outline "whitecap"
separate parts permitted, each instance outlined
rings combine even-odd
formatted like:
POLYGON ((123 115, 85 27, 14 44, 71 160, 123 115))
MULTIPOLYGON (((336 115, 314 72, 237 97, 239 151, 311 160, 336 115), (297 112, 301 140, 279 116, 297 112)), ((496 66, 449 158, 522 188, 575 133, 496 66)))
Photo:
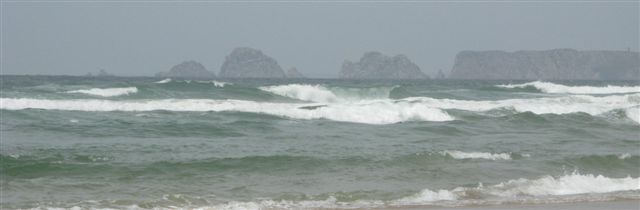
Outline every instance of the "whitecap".
POLYGON ((0 98, 0 108, 10 110, 33 109, 80 111, 154 111, 158 110, 203 112, 210 111, 230 111, 259 113, 296 119, 325 119, 339 121, 372 124, 389 124, 408 121, 449 121, 455 119, 443 111, 418 103, 411 103, 403 101, 392 101, 388 100, 333 104, 302 103, 277 103, 236 100, 190 99, 135 100, 122 101, 87 99, 63 100, 19 98, 0 98), (310 106, 318 106, 313 109, 304 108, 310 106))
POLYGON ((306 101, 328 103, 334 103, 353 102, 371 100, 388 99, 391 91, 398 86, 382 87, 366 87, 362 88, 336 87, 327 87, 323 85, 297 84, 290 84, 286 85, 280 85, 259 87, 260 90, 272 93, 278 95, 300 100, 306 101))
POLYGON ((442 155, 446 155, 451 157, 455 159, 480 159, 499 160, 511 160, 511 154, 509 153, 499 153, 477 152, 465 152, 454 150, 448 150, 440 152, 442 155))
POLYGON ((318 85, 294 84, 290 84, 288 85, 268 86, 258 88, 261 90, 283 96, 301 100, 305 101, 322 102, 337 102, 337 96, 332 92, 326 88, 322 86, 318 85))
POLYGON ((487 198, 480 203, 489 203, 493 201, 498 201, 521 200, 532 199, 540 201, 545 198, 552 199, 544 196, 559 196, 600 193, 607 193, 636 190, 640 190, 640 179, 631 177, 621 178, 611 178, 600 175, 587 174, 583 175, 575 172, 574 173, 558 177, 549 176, 545 176, 532 180, 523 178, 511 180, 490 186, 484 186, 480 183, 477 187, 458 187, 451 190, 442 190, 434 191, 425 189, 416 194, 393 201, 392 205, 431 205, 443 201, 460 201, 461 204, 473 204, 473 198, 479 196, 487 198))
POLYGON ((171 82, 172 80, 171 78, 167 78, 159 81, 157 81, 153 83, 159 84, 163 84, 171 82))
POLYGON ((625 111, 625 115, 630 119, 640 124, 640 106, 634 106, 636 107, 631 107, 626 109, 625 111))
POLYGON ((105 97, 110 97, 126 95, 127 95, 139 92, 137 91, 139 90, 135 87, 127 87, 123 88, 97 88, 87 89, 77 90, 67 91, 64 93, 79 93, 98 96, 105 97))
POLYGON ((454 99, 437 99, 425 97, 414 97, 403 99, 409 101, 424 104, 431 107, 442 109, 455 109, 468 111, 481 112, 497 109, 512 109, 517 112, 531 112, 535 114, 563 114, 583 112, 595 116, 610 111, 618 109, 625 109, 640 105, 640 94, 630 94, 626 95, 616 95, 599 97, 586 95, 576 95, 557 97, 531 98, 525 99, 511 99, 491 101, 458 100, 454 99))
POLYGON ((569 86, 548 82, 536 81, 533 82, 519 84, 497 85, 497 87, 506 88, 515 88, 534 87, 539 90, 545 93, 558 93, 581 94, 605 94, 628 93, 640 93, 640 86, 616 86, 608 85, 603 87, 597 86, 569 86))
POLYGON ((227 85, 233 85, 233 83, 217 81, 216 80, 212 80, 210 81, 197 81, 195 82, 202 83, 208 83, 212 84, 216 87, 220 87, 221 88, 226 86, 227 85))

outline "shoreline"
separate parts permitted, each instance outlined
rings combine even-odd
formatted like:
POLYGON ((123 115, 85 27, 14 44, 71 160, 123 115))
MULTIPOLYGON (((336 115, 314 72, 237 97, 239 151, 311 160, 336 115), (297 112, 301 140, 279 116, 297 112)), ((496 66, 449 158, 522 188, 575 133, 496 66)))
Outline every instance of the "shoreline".
MULTIPOLYGON (((446 207, 425 206, 403 207, 397 209, 410 210, 420 210, 424 209, 433 210, 508 210, 512 209, 519 210, 534 210, 551 209, 574 210, 640 210, 640 200, 614 200, 612 201, 603 201, 581 202, 558 203, 538 204, 515 204, 493 205, 460 206, 446 207)), ((386 209, 395 209, 397 208, 383 208, 386 209)))

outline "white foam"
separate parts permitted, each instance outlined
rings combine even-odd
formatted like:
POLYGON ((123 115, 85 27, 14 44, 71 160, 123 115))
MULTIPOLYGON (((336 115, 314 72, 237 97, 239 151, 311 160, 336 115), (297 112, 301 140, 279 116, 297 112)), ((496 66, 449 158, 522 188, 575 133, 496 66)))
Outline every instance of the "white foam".
POLYGON ((629 153, 625 153, 618 156, 618 158, 622 160, 632 157, 631 156, 629 153))
POLYGON ((625 115, 630 119, 640 124, 640 106, 635 106, 637 107, 631 107, 626 109, 625 111, 625 115))
POLYGON ((611 178, 600 175, 594 175, 590 174, 584 175, 575 173, 558 177, 546 176, 536 179, 531 180, 522 178, 508 181, 486 187, 481 184, 476 187, 460 187, 450 190, 443 190, 433 191, 425 189, 416 194, 390 202, 394 205, 427 205, 436 204, 442 201, 452 201, 456 200, 463 204, 474 203, 464 201, 471 201, 478 196, 486 198, 483 202, 488 203, 493 201, 516 200, 523 200, 522 198, 536 199, 541 196, 557 196, 587 194, 600 193, 609 193, 623 191, 640 190, 640 179, 631 177, 621 178, 611 178))
POLYGON ((595 86, 567 86, 553 83, 549 82, 535 81, 533 82, 519 84, 497 85, 497 87, 508 88, 515 88, 534 87, 539 90, 546 93, 558 93, 581 94, 604 94, 627 93, 640 93, 640 86, 616 86, 608 85, 603 87, 595 86))
POLYGON ((479 159, 500 160, 511 160, 511 154, 507 153, 499 153, 477 152, 465 152, 453 150, 453 151, 448 150, 446 151, 442 151, 441 154, 450 156, 455 159, 479 159))
POLYGON ((396 200, 392 202, 395 205, 410 205, 419 204, 432 203, 438 201, 452 201, 458 199, 458 195, 453 192, 454 191, 444 190, 432 191, 428 189, 425 189, 420 192, 416 194, 396 200))
POLYGON ((171 78, 167 78, 159 81, 157 81, 153 83, 159 84, 163 84, 171 82, 172 80, 171 78))
POLYGON ((264 91, 283 96, 306 101, 329 103, 355 102, 359 101, 370 100, 388 99, 391 91, 398 86, 386 87, 353 88, 341 87, 326 87, 322 85, 294 84, 290 84, 286 85, 281 85, 260 87, 259 89, 264 91))
POLYGON ((64 100, 37 99, 23 98, 0 98, 0 108, 10 110, 33 109, 58 110, 81 111, 152 111, 156 110, 179 111, 192 111, 196 112, 203 111, 231 111, 260 113, 297 119, 325 119, 339 121, 373 124, 388 124, 409 121, 447 121, 454 120, 451 116, 439 109, 429 107, 423 104, 388 100, 333 104, 302 103, 276 103, 233 100, 189 99, 138 100, 121 101, 88 99, 64 100), (310 106, 318 106, 313 108, 303 108, 310 106))
POLYGON ((630 94, 626 95, 616 95, 599 97, 584 95, 574 95, 558 97, 533 98, 525 99, 511 99, 492 101, 478 101, 466 100, 444 99, 436 99, 425 97, 415 97, 403 99, 404 100, 421 103, 427 106, 442 109, 454 109, 478 112, 487 111, 497 109, 512 109, 517 112, 532 112, 536 114, 564 114, 582 112, 595 116, 606 112, 618 109, 626 109, 631 107, 640 106, 640 94, 630 94))
POLYGON ((321 102, 337 102, 337 96, 332 92, 326 88, 322 86, 318 85, 294 84, 290 84, 288 85, 268 86, 258 88, 261 90, 279 95, 297 99, 306 101, 321 102))
POLYGON ((202 83, 208 83, 212 84, 216 87, 221 87, 221 88, 226 86, 227 85, 234 85, 231 83, 227 82, 223 82, 212 80, 210 81, 197 81, 195 82, 202 83))
MULTIPOLYGON (((236 201, 204 206, 170 206, 157 208, 186 209, 244 210, 277 209, 390 209, 442 206, 491 205, 523 203, 555 203, 583 201, 602 201, 616 199, 639 199, 636 193, 628 194, 627 192, 640 190, 640 179, 631 177, 621 178, 611 178, 599 175, 573 173, 559 177, 545 176, 535 179, 516 179, 489 186, 484 186, 480 183, 477 187, 456 187, 449 190, 443 189, 435 191, 427 189, 423 189, 418 193, 397 199, 384 201, 380 200, 368 200, 340 201, 332 195, 323 200, 274 200, 266 198, 253 201, 242 202, 236 201)), ((131 206, 118 206, 113 209, 144 209, 138 205, 131 206)), ((79 209, 94 208, 86 206, 77 206, 70 209, 79 209)), ((96 203, 96 201, 88 202, 89 206, 96 203)), ((46 209, 65 209, 61 208, 50 207, 46 209)), ((110 206, 103 209, 111 209, 110 206)))
POLYGON ((105 97, 110 97, 126 95, 137 93, 138 89, 135 87, 126 87, 124 88, 96 88, 79 90, 67 91, 64 93, 79 93, 98 96, 105 97))

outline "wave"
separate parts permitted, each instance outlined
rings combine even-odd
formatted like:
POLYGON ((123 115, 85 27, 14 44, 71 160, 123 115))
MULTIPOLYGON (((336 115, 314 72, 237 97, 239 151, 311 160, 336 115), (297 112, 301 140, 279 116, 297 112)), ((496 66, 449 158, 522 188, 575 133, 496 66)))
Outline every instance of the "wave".
POLYGON ((370 101, 355 103, 328 104, 306 103, 277 103, 236 100, 190 99, 174 99, 127 101, 101 100, 91 99, 61 100, 19 98, 0 98, 0 109, 14 110, 31 109, 78 111, 156 111, 160 110, 171 111, 190 111, 194 112, 211 111, 217 112, 228 111, 258 113, 297 119, 325 119, 339 121, 372 124, 389 124, 408 121, 449 121, 455 119, 442 110, 430 107, 423 104, 400 101, 383 100, 379 101, 370 101))
POLYGON ((139 90, 135 87, 128 87, 124 88, 99 88, 85 89, 79 90, 67 91, 64 93, 79 93, 98 96, 105 97, 110 97, 126 95, 127 95, 139 92, 137 91, 139 90))
POLYGON ((334 87, 326 87, 322 85, 296 84, 289 84, 287 85, 280 85, 259 87, 260 90, 272 93, 278 95, 300 100, 306 101, 327 103, 344 102, 350 102, 363 100, 380 99, 387 99, 393 89, 398 86, 386 87, 358 88, 334 87))
POLYGON ((640 106, 634 106, 636 107, 631 107, 626 109, 625 112, 626 116, 630 118, 631 120, 635 121, 635 122, 640 124, 640 106))
MULTIPOLYGON (((600 193, 607 193, 625 191, 640 190, 640 179, 631 177, 621 178, 611 178, 600 175, 595 175, 589 174, 583 175, 576 172, 559 177, 547 176, 531 180, 522 178, 508 181, 486 187, 480 184, 476 187, 458 187, 452 190, 442 190, 434 191, 425 189, 418 193, 410 196, 393 201, 392 203, 396 205, 432 205, 442 201, 471 200, 478 197, 483 197, 489 200, 500 200, 507 198, 517 200, 526 201, 526 198, 533 199, 545 199, 540 197, 545 196, 559 196, 600 193)), ((548 200, 553 198, 547 197, 548 200)))
POLYGON ((214 81, 216 80, 212 80, 210 81, 195 81, 198 83, 205 83, 212 84, 216 87, 220 87, 221 88, 226 86, 227 85, 233 85, 233 83, 226 82, 214 81))
POLYGON ((159 84, 163 84, 171 82, 172 80, 171 78, 167 78, 159 81, 157 81, 153 83, 159 84))
MULTIPOLYGON (((252 201, 231 201, 223 203, 213 202, 198 196, 190 196, 178 194, 172 195, 163 195, 161 201, 145 202, 145 208, 200 209, 227 209, 231 210, 260 209, 385 209, 444 206, 448 207, 455 206, 499 205, 508 204, 542 204, 614 200, 619 199, 639 199, 638 190, 640 190, 640 179, 631 177, 619 178, 613 178, 600 175, 586 174, 580 174, 576 172, 557 177, 547 175, 534 179, 527 179, 523 178, 510 180, 485 187, 481 182, 475 187, 456 187, 452 189, 444 189, 436 190, 424 189, 414 194, 399 198, 390 200, 359 199, 353 200, 331 195, 327 197, 319 196, 310 196, 303 200, 295 200, 262 198, 252 201), (318 197, 320 199, 310 199, 308 198, 318 197), (192 202, 196 199, 201 202, 192 202)), ((143 207, 129 202, 105 201, 87 201, 73 203, 74 207, 65 207, 71 209, 90 209, 102 204, 101 209, 143 209, 143 207)), ((38 207, 50 208, 45 206, 38 207)))
MULTIPOLYGON (((437 99, 425 97, 416 97, 401 99, 416 103, 420 103, 430 107, 441 109, 453 109, 477 112, 481 112, 498 109, 511 109, 517 112, 531 112, 535 114, 565 114, 583 112, 595 116, 614 110, 623 109, 627 109, 640 106, 640 94, 630 94, 626 95, 618 95, 599 97, 584 95, 575 95, 560 97, 530 98, 528 99, 510 99, 491 101, 480 101, 447 99, 437 99)), ((634 109, 626 112, 633 114, 634 109)), ((633 119, 636 116, 628 116, 633 119)))
MULTIPOLYGON (((512 158, 510 153, 498 153, 476 152, 465 152, 453 150, 452 151, 448 150, 444 151, 440 153, 443 155, 449 156, 455 159, 479 159, 500 160, 511 160, 512 158)), ((528 155, 524 155, 522 156, 526 156, 528 155)))
POLYGON ((545 93, 558 93, 581 94, 605 94, 628 93, 640 93, 640 86, 615 86, 609 85, 604 87, 590 86, 568 86, 547 82, 537 81, 532 82, 520 84, 497 85, 497 87, 513 89, 515 88, 519 88, 534 87, 545 93))
POLYGON ((611 178, 599 175, 573 173, 559 177, 547 176, 532 180, 523 178, 511 180, 487 187, 480 184, 476 187, 458 187, 451 190, 434 190, 425 189, 413 195, 389 201, 373 200, 340 201, 332 196, 324 200, 306 200, 300 201, 278 200, 264 200, 252 202, 233 202, 212 206, 211 209, 358 209, 414 207, 425 206, 462 206, 485 205, 545 203, 558 203, 582 201, 598 201, 615 199, 619 196, 624 197, 637 198, 636 194, 610 195, 605 194, 610 193, 640 190, 640 179, 631 177, 621 178, 611 178))
POLYGON ((288 85, 268 86, 259 88, 260 90, 272 93, 283 96, 301 100, 305 101, 322 102, 333 102, 337 101, 337 96, 332 92, 326 88, 322 86, 318 85, 290 84, 288 85))

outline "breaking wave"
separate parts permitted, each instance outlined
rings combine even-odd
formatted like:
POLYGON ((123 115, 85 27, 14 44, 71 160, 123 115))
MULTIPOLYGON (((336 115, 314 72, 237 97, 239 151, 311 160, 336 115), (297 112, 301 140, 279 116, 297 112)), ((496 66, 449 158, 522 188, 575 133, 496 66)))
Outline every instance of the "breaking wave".
POLYGON ((633 108, 626 113, 634 112, 633 107, 640 106, 640 94, 630 94, 628 95, 618 95, 599 97, 584 95, 575 95, 560 97, 532 98, 528 99, 511 99, 491 101, 480 101, 447 99, 437 99, 425 97, 415 97, 403 99, 412 102, 424 104, 430 107, 441 109, 453 109, 478 112, 487 111, 497 109, 512 109, 517 112, 531 112, 535 114, 563 114, 583 112, 594 116, 618 109, 625 109, 633 108))
POLYGON ((233 84, 228 82, 224 82, 212 80, 210 81, 195 81, 198 83, 205 83, 212 84, 216 87, 220 87, 221 88, 226 86, 227 85, 231 85, 233 84))
MULTIPOLYGON (((261 102, 240 100, 186 99, 134 100, 123 101, 83 99, 69 100, 57 100, 22 98, 0 98, 0 108, 12 110, 35 109, 81 111, 153 111, 157 110, 176 111, 230 111, 260 113, 297 119, 327 119, 331 120, 372 124, 388 124, 409 121, 449 121, 455 119, 442 110, 462 110, 476 112, 481 112, 498 109, 506 109, 518 112, 531 112, 535 114, 565 114, 583 112, 594 116, 615 110, 625 110, 625 114, 631 119, 638 122, 638 107, 640 107, 640 94, 630 94, 599 97, 583 95, 576 95, 561 97, 521 99, 511 99, 491 101, 481 101, 446 99, 437 99, 425 97, 415 97, 397 100, 388 99, 366 100, 338 103, 283 103, 261 102)), ((301 98, 312 97, 316 100, 320 98, 330 99, 330 97, 318 96, 321 92, 312 96, 297 95, 301 98)))
POLYGON ((599 175, 573 173, 558 177, 546 176, 535 179, 516 179, 489 186, 484 186, 480 183, 477 187, 459 187, 449 190, 434 190, 425 189, 415 194, 405 197, 390 201, 372 200, 340 201, 332 196, 324 200, 307 200, 299 201, 277 200, 266 200, 251 202, 232 202, 208 207, 214 209, 333 209, 359 209, 382 208, 400 208, 408 206, 457 206, 480 205, 493 205, 507 203, 518 203, 522 204, 535 203, 557 203, 594 200, 599 201, 616 199, 617 197, 638 198, 637 193, 614 195, 607 193, 624 192, 640 190, 640 179, 631 177, 621 178, 611 178, 599 175))
POLYGON ((328 103, 343 102, 350 102, 363 100, 382 99, 388 99, 392 90, 397 86, 385 87, 355 88, 341 87, 328 87, 321 85, 297 84, 289 84, 287 85, 280 85, 259 87, 260 90, 272 93, 278 95, 305 101, 328 103))
POLYGON ((164 79, 159 81, 157 81, 153 83, 159 84, 163 84, 168 83, 172 81, 172 79, 168 78, 164 79))
POLYGON ((137 101, 94 100, 90 99, 64 100, 34 99, 24 98, 0 98, 0 108, 11 110, 34 109, 78 111, 154 111, 158 110, 175 111, 192 111, 196 112, 207 111, 229 111, 259 113, 298 119, 326 119, 330 120, 371 124, 389 124, 408 121, 449 121, 455 119, 442 110, 430 107, 424 104, 399 101, 372 101, 356 103, 332 104, 326 104, 276 103, 235 100, 189 99, 172 99, 137 101))
POLYGON ((593 86, 568 86, 547 82, 537 81, 532 82, 520 84, 497 85, 497 87, 513 89, 514 88, 519 88, 534 87, 539 90, 545 93, 558 93, 581 94, 606 94, 629 93, 640 93, 640 86, 616 86, 608 85, 603 87, 593 86))
POLYGON ((67 91, 64 93, 79 93, 97 96, 106 97, 110 97, 126 95, 127 95, 139 92, 137 91, 139 90, 135 87, 128 87, 124 88, 103 88, 105 89, 99 88, 85 89, 79 90, 67 91))
MULTIPOLYGON (((559 177, 547 176, 532 180, 523 178, 519 179, 511 180, 494 185, 485 187, 481 183, 476 187, 458 187, 452 190, 442 190, 434 191, 425 189, 418 193, 392 202, 397 205, 432 205, 442 201, 471 200, 480 197, 486 197, 488 201, 495 200, 502 200, 506 198, 517 200, 526 201, 526 198, 533 199, 543 196, 559 196, 600 193, 607 193, 623 191, 640 190, 640 179, 631 177, 621 178, 611 178, 600 175, 595 175, 589 174, 583 175, 576 172, 559 177)), ((484 201, 476 200, 476 202, 488 202, 484 201)))
POLYGON ((441 154, 449 156, 455 159, 480 159, 499 160, 511 160, 511 154, 509 153, 498 153, 476 152, 465 152, 453 150, 449 150, 445 151, 442 151, 441 154))

